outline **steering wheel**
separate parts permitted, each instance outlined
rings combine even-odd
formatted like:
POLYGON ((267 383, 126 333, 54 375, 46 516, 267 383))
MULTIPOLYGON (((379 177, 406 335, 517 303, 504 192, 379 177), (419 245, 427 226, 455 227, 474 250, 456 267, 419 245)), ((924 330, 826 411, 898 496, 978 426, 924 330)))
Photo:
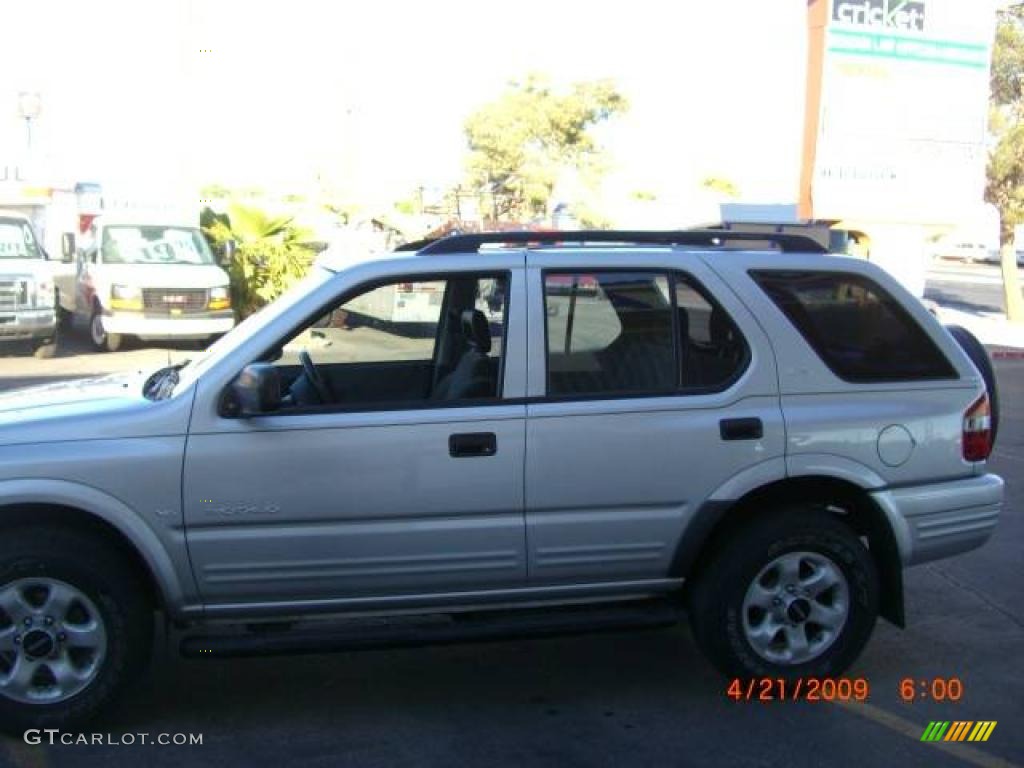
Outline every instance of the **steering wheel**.
POLYGON ((325 404, 330 403, 334 399, 328 384, 321 374, 316 368, 310 356, 307 351, 302 349, 299 354, 299 359, 306 377, 316 392, 321 404, 325 404))

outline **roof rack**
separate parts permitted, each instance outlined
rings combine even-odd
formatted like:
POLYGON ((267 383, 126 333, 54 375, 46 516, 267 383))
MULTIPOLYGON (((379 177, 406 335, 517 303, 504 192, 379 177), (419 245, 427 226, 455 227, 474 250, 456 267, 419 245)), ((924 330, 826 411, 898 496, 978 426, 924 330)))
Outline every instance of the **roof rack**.
POLYGON ((421 240, 400 246, 397 251, 415 251, 420 255, 438 255, 471 252, 486 244, 523 244, 610 243, 664 245, 686 245, 721 248, 729 248, 731 243, 769 243, 773 248, 783 252, 824 253, 829 252, 811 237, 786 233, 734 232, 718 230, 643 231, 623 230, 532 231, 515 231, 457 234, 431 240, 421 240))

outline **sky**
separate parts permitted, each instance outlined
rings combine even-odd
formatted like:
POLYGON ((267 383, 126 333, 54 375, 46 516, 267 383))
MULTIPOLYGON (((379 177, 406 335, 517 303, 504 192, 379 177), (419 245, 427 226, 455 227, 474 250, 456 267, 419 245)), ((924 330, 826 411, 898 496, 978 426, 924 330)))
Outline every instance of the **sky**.
POLYGON ((622 192, 647 191, 670 196, 693 189, 707 175, 729 178, 747 198, 788 202, 796 196, 804 100, 805 4, 803 0, 732 0, 601 4, 526 0, 499 6, 453 0, 417 3, 388 0, 342 3, 317 0, 9 0, 5 9, 5 43, 0 48, 0 165, 17 156, 24 146, 24 125, 17 118, 17 93, 38 90, 43 108, 32 129, 35 148, 71 177, 121 185, 187 185, 206 182, 279 188, 302 186, 321 173, 379 200, 409 197, 418 186, 443 187, 459 181, 466 149, 461 125, 475 108, 498 96, 508 81, 536 71, 558 83, 610 77, 632 104, 628 112, 601 128, 614 188, 622 192))

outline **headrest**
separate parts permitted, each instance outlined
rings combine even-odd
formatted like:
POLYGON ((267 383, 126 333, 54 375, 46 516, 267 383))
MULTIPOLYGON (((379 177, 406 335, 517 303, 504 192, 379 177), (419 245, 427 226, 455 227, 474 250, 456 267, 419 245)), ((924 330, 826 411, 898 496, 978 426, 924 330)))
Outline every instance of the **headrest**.
POLYGON ((712 343, 718 346, 726 347, 731 346, 737 343, 736 331, 732 321, 721 308, 716 306, 712 310, 709 320, 709 333, 712 343))
POLYGON ((491 337, 489 325, 486 317, 482 311, 473 309, 474 310, 464 310, 461 315, 462 329, 463 334, 471 346, 484 355, 489 354, 491 347, 491 337))

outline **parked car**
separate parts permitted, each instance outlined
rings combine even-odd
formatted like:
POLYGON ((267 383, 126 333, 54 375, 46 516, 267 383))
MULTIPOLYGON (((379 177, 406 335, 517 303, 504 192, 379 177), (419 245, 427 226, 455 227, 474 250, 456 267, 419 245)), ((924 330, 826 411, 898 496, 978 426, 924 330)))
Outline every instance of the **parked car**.
POLYGON ((969 263, 978 262, 999 262, 999 251, 997 246, 993 246, 979 241, 955 240, 943 240, 935 244, 933 254, 936 258, 965 261, 969 263))
POLYGON ((984 350, 962 328, 949 332, 888 274, 865 260, 824 255, 813 241, 800 236, 688 231, 661 233, 522 233, 453 236, 336 272, 324 256, 307 280, 189 362, 157 371, 26 390, 0 397, 0 725, 65 728, 102 709, 150 658, 155 611, 168 617, 185 656, 203 657, 359 648, 673 624, 685 609, 700 648, 727 676, 837 676, 859 656, 879 616, 904 626, 903 569, 978 547, 990 537, 1000 515, 1004 482, 985 468, 998 428, 998 397, 984 350), (441 298, 431 334, 403 334, 387 324, 350 323, 352 307, 394 306, 396 286, 426 285, 441 298), (584 296, 564 295, 567 284, 592 286, 584 296))

